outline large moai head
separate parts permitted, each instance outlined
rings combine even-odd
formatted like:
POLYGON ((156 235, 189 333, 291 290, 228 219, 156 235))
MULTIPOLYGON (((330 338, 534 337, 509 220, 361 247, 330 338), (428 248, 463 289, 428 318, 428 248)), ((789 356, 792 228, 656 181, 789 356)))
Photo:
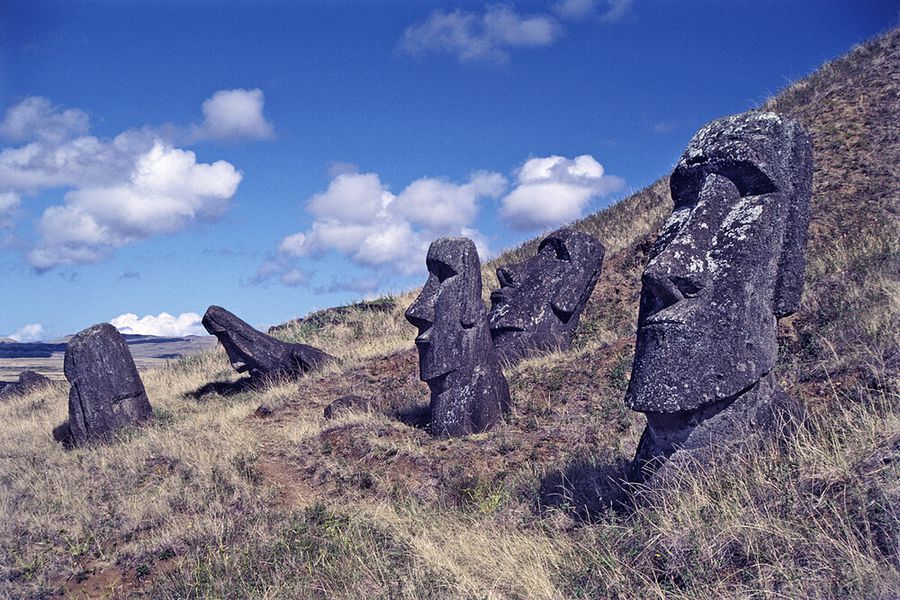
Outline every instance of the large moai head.
POLYGON ((653 247, 642 280, 636 352, 626 403, 635 410, 651 413, 668 413, 691 410, 738 394, 750 388, 773 367, 777 355, 776 320, 797 310, 803 288, 804 256, 812 181, 812 150, 808 136, 797 121, 768 112, 750 112, 713 121, 696 133, 669 180, 675 207, 653 247))
POLYGON ((500 287, 491 294, 492 307, 489 316, 491 336, 501 358, 512 361, 542 350, 568 349, 582 312, 600 275, 605 249, 601 243, 591 236, 566 226, 550 234, 541 241, 535 256, 525 261, 504 266, 496 269, 500 287))
POLYGON ((419 356, 420 379, 428 383, 431 393, 431 429, 438 436, 457 436, 486 430, 496 422, 509 405, 509 392, 490 339, 485 308, 481 298, 482 283, 480 263, 474 243, 467 238, 441 238, 432 242, 427 254, 428 279, 420 294, 407 310, 405 316, 419 331, 415 341, 419 356))
POLYGON ((212 305, 208 308, 202 320, 202 324, 210 334, 215 336, 225 349, 232 367, 239 373, 249 372, 252 378, 270 375, 298 373, 312 370, 333 359, 330 355, 316 348, 303 344, 286 343, 258 331, 229 311, 219 306, 212 305))
POLYGON ((118 428, 139 423, 152 417, 152 410, 133 359, 121 334, 111 324, 103 323, 85 329, 71 338, 67 345, 64 361, 64 373, 70 384, 68 428, 57 438, 67 444, 81 445, 93 440, 102 440, 118 428))

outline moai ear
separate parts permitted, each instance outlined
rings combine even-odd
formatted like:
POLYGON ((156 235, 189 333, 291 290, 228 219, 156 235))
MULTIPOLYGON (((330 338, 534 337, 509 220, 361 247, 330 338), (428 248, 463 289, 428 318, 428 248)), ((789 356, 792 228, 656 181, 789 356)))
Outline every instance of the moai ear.
POLYGON ((776 317, 783 317, 794 313, 799 307, 804 286, 805 266, 805 250, 810 213, 810 201, 812 189, 813 163, 811 140, 800 124, 793 120, 787 120, 787 131, 791 144, 790 156, 786 171, 790 174, 790 189, 784 191, 786 205, 784 230, 776 283, 773 300, 773 310, 776 317))
POLYGON ((485 307, 482 298, 482 282, 480 261, 474 244, 471 240, 467 240, 462 262, 463 267, 459 275, 462 279, 462 304, 460 316, 460 322, 464 328, 473 328, 485 313, 485 307))

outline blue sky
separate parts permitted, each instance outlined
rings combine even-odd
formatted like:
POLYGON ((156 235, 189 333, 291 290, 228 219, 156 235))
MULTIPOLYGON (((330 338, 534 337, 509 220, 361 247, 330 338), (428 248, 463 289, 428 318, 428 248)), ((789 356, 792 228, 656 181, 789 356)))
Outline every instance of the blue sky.
POLYGON ((316 309, 421 284, 426 244, 438 235, 470 235, 485 258, 566 221, 594 211, 667 174, 696 128, 713 118, 746 110, 864 40, 897 24, 898 4, 866 1, 692 2, 577 0, 502 3, 350 2, 55 2, 6 0, 0 7, 0 335, 48 340, 105 320, 133 332, 168 334, 198 332, 196 315, 215 302, 257 325, 274 324, 316 309))

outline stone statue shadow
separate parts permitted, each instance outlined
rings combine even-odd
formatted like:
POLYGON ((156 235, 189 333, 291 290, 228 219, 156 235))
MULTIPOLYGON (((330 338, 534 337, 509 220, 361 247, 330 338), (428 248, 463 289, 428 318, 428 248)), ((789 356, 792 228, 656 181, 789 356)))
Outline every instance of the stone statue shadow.
POLYGON ((259 389, 260 386, 258 382, 249 377, 245 377, 232 382, 226 381, 216 381, 207 383, 203 385, 195 390, 185 393, 185 396, 196 400, 200 400, 209 395, 215 394, 225 397, 259 389))
POLYGON ((389 416, 408 426, 424 430, 431 433, 431 409, 430 404, 422 404, 420 405, 407 406, 394 409, 389 416))
POLYGON ((567 513, 581 523, 589 523, 610 514, 626 515, 632 512, 635 506, 635 486, 629 478, 633 462, 622 456, 615 456, 599 462, 578 458, 569 463, 564 469, 548 473, 541 481, 538 493, 540 510, 557 509, 567 513))

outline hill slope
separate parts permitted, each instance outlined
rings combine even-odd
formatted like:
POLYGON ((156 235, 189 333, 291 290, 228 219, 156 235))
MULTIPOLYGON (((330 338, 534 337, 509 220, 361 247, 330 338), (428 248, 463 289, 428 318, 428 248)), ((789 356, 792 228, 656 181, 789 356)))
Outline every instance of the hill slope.
MULTIPOLYGON (((314 344, 345 360, 323 372, 256 391, 189 396, 208 381, 234 379, 221 352, 204 354, 144 375, 156 416, 153 426, 125 434, 109 446, 65 452, 53 444, 47 432, 64 417, 64 395, 31 396, 0 406, 0 589, 15 597, 44 597, 55 591, 152 597, 549 598, 896 597, 900 592, 900 404, 898 400, 898 191, 900 187, 900 31, 893 31, 834 61, 769 101, 766 107, 799 117, 812 134, 816 163, 806 291, 800 312, 781 324, 779 380, 811 409, 810 423, 795 436, 744 454, 722 457, 720 465, 646 498, 642 509, 619 515, 596 506, 608 479, 633 453, 644 418, 623 408, 622 397, 630 370, 640 276, 653 235, 671 208, 666 179, 577 224, 609 247, 604 272, 587 308, 574 350, 535 359, 506 370, 515 405, 511 418, 490 433, 457 440, 435 440, 406 424, 427 401, 427 389, 417 378, 413 330, 401 318, 412 292, 382 311, 350 308, 319 315, 278 330, 279 337, 314 344), (335 397, 351 393, 372 398, 372 412, 348 412, 328 422, 321 409, 335 397), (261 402, 274 409, 269 419, 252 416, 261 402)), ((532 241, 485 266, 485 295, 496 285, 493 267, 534 251, 532 241)))

